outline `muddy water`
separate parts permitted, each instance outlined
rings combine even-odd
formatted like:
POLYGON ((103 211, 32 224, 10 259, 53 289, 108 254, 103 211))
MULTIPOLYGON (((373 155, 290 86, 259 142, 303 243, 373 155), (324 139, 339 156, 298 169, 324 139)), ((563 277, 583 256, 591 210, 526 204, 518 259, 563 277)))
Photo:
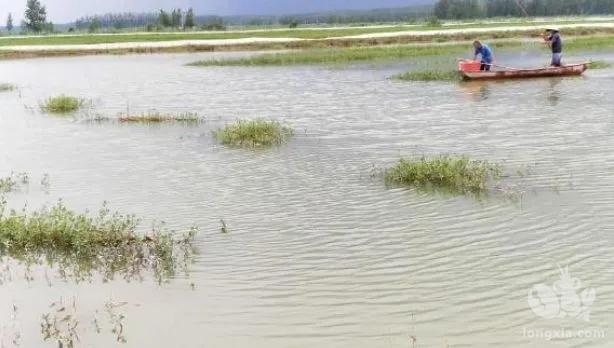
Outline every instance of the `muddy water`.
POLYGON ((0 63, 0 80, 18 85, 20 90, 0 94, 0 172, 28 171, 32 178, 29 188, 9 196, 12 205, 36 208, 62 198, 69 207, 94 210, 107 200, 112 208, 142 216, 145 228, 154 221, 166 221, 171 228, 201 227, 196 258, 189 277, 182 275, 161 286, 146 277, 144 281, 76 282, 62 280, 55 271, 36 266, 29 281, 15 264, 3 272, 13 277, 0 287, 0 336, 5 342, 19 332, 22 347, 56 346, 42 341, 40 319, 60 297, 74 304, 82 346, 109 347, 116 343, 105 304, 115 302, 124 318, 125 347, 492 347, 496 346, 577 347, 610 347, 614 341, 611 326, 614 310, 614 212, 614 129, 612 92, 613 70, 590 71, 585 77, 481 84, 403 83, 386 78, 409 67, 407 63, 386 66, 261 68, 195 68, 182 65, 203 56, 185 55, 62 58, 0 63), (374 168, 392 165, 400 156, 458 153, 504 163, 513 172, 519 168, 529 173, 515 190, 524 192, 522 201, 494 197, 483 201, 388 188, 371 175, 374 168), (268 151, 231 150, 215 144, 210 131, 236 118, 271 117, 291 124, 298 133, 288 146, 268 151), (84 122, 81 117, 99 115, 111 117, 125 111, 199 112, 208 121, 195 127, 126 125, 84 122), (92 105, 79 119, 52 117, 37 112, 39 102, 60 92, 91 99, 92 105), (590 320, 538 317, 528 305, 528 293, 536 283, 551 287, 558 280, 555 316, 576 315, 577 309, 590 310, 590 320), (532 335, 555 335, 563 328, 574 334, 584 329, 605 338, 536 338, 532 335), (595 302, 577 300, 586 287, 596 290, 595 302), (558 267, 567 267, 576 282, 562 281, 558 267), (226 221, 231 234, 219 234, 220 218, 226 221), (50 177, 48 189, 38 184, 44 174, 50 177))

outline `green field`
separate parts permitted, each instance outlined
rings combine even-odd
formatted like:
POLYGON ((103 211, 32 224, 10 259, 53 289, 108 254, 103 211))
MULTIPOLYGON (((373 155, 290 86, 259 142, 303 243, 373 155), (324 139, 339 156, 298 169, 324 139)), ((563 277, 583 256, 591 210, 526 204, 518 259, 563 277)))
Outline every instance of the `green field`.
POLYGON ((357 35, 411 31, 442 30, 511 27, 520 29, 527 26, 539 26, 573 24, 585 24, 589 29, 593 24, 614 23, 614 20, 590 21, 575 20, 558 20, 549 22, 535 21, 486 22, 449 24, 444 26, 432 25, 399 25, 377 26, 330 28, 307 28, 276 30, 225 31, 215 32, 177 32, 151 33, 145 32, 137 33, 101 34, 51 35, 45 36, 12 36, 0 38, 0 46, 58 45, 104 44, 134 42, 162 42, 167 41, 190 40, 236 39, 247 38, 284 38, 315 39, 338 38, 357 35))

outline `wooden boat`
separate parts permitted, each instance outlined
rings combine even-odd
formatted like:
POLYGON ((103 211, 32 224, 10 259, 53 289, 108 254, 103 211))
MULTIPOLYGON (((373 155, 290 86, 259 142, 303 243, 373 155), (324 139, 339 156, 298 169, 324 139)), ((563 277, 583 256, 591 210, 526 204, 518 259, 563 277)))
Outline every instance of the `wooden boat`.
POLYGON ((581 63, 577 64, 571 64, 558 67, 547 67, 532 69, 518 69, 503 67, 507 70, 479 71, 464 71, 459 69, 459 72, 464 79, 469 80, 488 80, 509 79, 532 78, 566 76, 578 76, 584 73, 588 69, 589 63, 581 63))

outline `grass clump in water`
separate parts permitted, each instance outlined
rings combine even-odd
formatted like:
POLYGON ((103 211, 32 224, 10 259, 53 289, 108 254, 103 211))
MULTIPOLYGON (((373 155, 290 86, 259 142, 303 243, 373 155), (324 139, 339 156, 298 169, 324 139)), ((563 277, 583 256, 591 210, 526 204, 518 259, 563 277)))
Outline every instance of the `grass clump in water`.
POLYGON ((214 132, 215 137, 224 145, 243 147, 257 147, 279 145, 285 144, 294 133, 292 129, 276 121, 258 119, 254 120, 240 120, 233 124, 228 125, 214 132))
POLYGON ((157 112, 150 112, 137 115, 131 115, 125 114, 119 116, 118 121, 121 123, 138 123, 149 124, 173 122, 186 123, 198 123, 202 122, 202 118, 195 113, 168 114, 157 112))
POLYGON ((612 64, 605 61, 599 60, 595 61, 590 62, 590 69, 604 69, 611 68, 612 66, 612 64))
POLYGON ((458 72, 456 71, 429 70, 425 71, 412 71, 397 75, 392 78, 405 81, 458 81, 462 80, 458 72))
POLYGON ((51 113, 68 113, 76 111, 83 106, 84 102, 83 100, 78 98, 64 95, 53 97, 46 100, 42 106, 42 110, 51 113))
POLYGON ((5 92, 12 91, 16 89, 16 86, 12 84, 6 83, 0 83, 0 92, 5 92))
POLYGON ((72 271, 72 278, 85 279, 95 271, 101 273, 105 280, 113 279, 116 273, 121 273, 126 280, 140 277, 142 271, 151 270, 159 281, 167 279, 174 274, 179 261, 186 255, 196 230, 190 231, 178 240, 170 233, 154 227, 149 234, 141 235, 136 232, 138 221, 134 216, 112 213, 105 205, 94 218, 85 213, 77 213, 69 209, 61 202, 49 208, 29 213, 25 210, 19 211, 8 209, 7 203, 4 199, 0 204, 0 256, 7 256, 28 264, 37 263, 44 259, 51 265, 58 265, 63 274, 72 271))
POLYGON ((467 157, 438 156, 440 157, 428 159, 424 157, 418 160, 402 159, 393 167, 385 171, 385 179, 388 183, 411 186, 419 188, 432 189, 441 189, 460 194, 469 193, 478 194, 488 192, 488 183, 501 177, 502 170, 500 166, 483 161, 472 160, 467 157))

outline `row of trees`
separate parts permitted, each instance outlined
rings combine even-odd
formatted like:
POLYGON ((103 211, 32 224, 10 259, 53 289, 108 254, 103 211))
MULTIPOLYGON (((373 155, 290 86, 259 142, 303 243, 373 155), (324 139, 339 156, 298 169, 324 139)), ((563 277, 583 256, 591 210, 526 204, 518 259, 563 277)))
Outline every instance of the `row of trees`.
POLYGON ((510 16, 521 16, 525 15, 534 16, 582 15, 601 14, 610 14, 614 12, 614 0, 439 0, 434 7, 434 13, 438 18, 445 19, 459 19, 510 16))

